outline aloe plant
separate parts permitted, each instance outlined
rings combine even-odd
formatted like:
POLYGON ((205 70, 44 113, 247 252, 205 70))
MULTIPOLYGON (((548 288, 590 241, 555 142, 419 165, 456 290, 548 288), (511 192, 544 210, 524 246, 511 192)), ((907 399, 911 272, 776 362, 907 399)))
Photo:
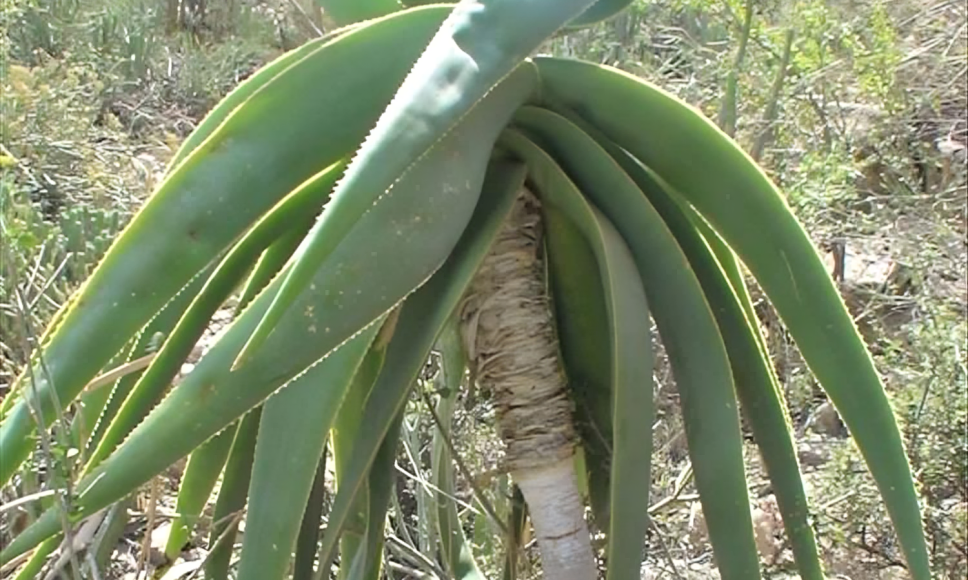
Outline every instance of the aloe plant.
MULTIPOLYGON (((462 354, 454 355, 454 339, 445 340, 451 386, 464 365, 494 396, 510 474, 526 503, 505 526, 517 538, 525 512, 536 531, 546 578, 593 579, 598 573, 583 512, 586 500, 607 540, 604 556, 608 579, 638 578, 648 519, 652 409, 651 321, 658 327, 678 383, 690 456, 716 562, 724 580, 761 578, 750 518, 739 415, 745 413, 768 470, 802 579, 823 579, 787 415, 750 302, 740 264, 746 267, 777 309, 815 376, 843 417, 884 497, 913 579, 929 580, 929 569, 918 501, 897 426, 875 367, 813 245, 771 181, 737 145, 699 112, 648 82, 601 65, 531 55, 552 33, 612 16, 628 0, 483 0, 404 8, 391 1, 323 2, 348 25, 271 62, 218 104, 176 155, 165 179, 50 326, 33 361, 0 411, 0 482, 9 482, 32 451, 36 416, 48 426, 56 408, 88 396, 88 381, 164 339, 147 370, 119 379, 90 439, 67 515, 76 522, 121 499, 189 453, 191 471, 177 537, 182 539, 223 468, 220 514, 231 515, 245 502, 247 523, 237 575, 243 579, 284 579, 295 561, 301 577, 327 578, 338 557, 340 578, 375 578, 380 574, 383 531, 404 404, 442 330, 459 323, 462 354), (244 295, 233 325, 176 387, 170 383, 213 313, 239 287, 244 295), (318 543, 309 518, 319 517, 318 467, 329 437, 336 447, 337 491, 318 543)), ((0 565, 39 547, 28 569, 55 546, 64 514, 54 505, 0 552, 0 565)), ((442 560, 457 578, 482 577, 450 508, 437 510, 442 560)), ((209 577, 225 577, 228 557, 207 566, 209 577)), ((232 535, 237 519, 219 527, 232 535)))

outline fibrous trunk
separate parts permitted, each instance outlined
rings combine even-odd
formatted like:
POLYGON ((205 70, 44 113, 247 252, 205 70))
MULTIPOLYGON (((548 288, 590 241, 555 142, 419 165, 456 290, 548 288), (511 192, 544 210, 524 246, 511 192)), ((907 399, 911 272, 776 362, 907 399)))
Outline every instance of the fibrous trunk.
POLYGON ((465 346, 479 385, 493 393, 499 429, 506 448, 506 465, 528 504, 540 551, 545 578, 552 580, 593 580, 597 574, 573 464, 576 436, 572 421, 572 406, 568 397, 544 277, 541 243, 541 226, 538 202, 529 192, 524 191, 479 271, 465 301, 461 315, 465 346))

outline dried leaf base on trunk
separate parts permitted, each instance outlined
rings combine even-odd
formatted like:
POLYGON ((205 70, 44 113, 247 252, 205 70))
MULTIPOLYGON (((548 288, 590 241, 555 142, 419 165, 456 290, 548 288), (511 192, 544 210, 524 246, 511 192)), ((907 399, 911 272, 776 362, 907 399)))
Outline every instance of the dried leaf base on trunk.
POLYGON ((499 431, 506 446, 506 462, 528 505, 540 549, 544 576, 550 580, 592 580, 598 576, 573 465, 576 436, 572 421, 572 405, 568 397, 545 283, 542 259, 540 210, 536 199, 529 192, 523 191, 489 255, 484 261, 466 298, 461 315, 463 336, 468 355, 480 386, 492 391, 496 407, 499 431))

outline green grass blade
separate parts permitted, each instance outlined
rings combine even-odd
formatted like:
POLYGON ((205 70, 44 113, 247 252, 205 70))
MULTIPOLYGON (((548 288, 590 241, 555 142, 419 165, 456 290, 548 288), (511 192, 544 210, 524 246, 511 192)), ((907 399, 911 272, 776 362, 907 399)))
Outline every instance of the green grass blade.
POLYGON ((670 95, 641 80, 610 68, 572 61, 542 58, 535 60, 541 72, 544 92, 594 125, 665 180, 705 218, 748 267, 780 314, 806 361, 849 428, 881 492, 915 580, 929 580, 930 567, 918 499, 897 423, 873 362, 814 246, 772 183, 750 158, 700 113, 670 95))
POLYGON ((432 463, 433 483, 438 491, 433 495, 436 508, 433 512, 436 524, 442 557, 447 568, 456 580, 486 580, 478 566, 465 536, 454 497, 456 497, 453 461, 449 454, 445 439, 451 436, 454 413, 466 366, 465 359, 455 318, 451 318, 441 334, 437 344, 443 361, 435 382, 437 389, 441 394, 435 410, 441 427, 433 432, 432 463))
POLYGON ((593 0, 462 0, 452 10, 430 42, 357 152, 335 192, 331 203, 310 234, 284 284, 277 302, 273 304, 240 358, 240 363, 257 349, 272 331, 284 311, 345 234, 372 205, 393 192, 394 184, 439 141, 455 128, 497 85, 520 69, 522 61, 548 37, 591 4, 593 0))
POLYGON ((249 502, 238 576, 238 580, 281 580, 287 574, 305 506, 328 433, 350 383, 380 326, 373 325, 301 375, 264 403, 259 430, 249 491, 249 502))
POLYGON ((334 558, 337 541, 378 447, 388 431, 392 421, 404 403, 410 388, 422 368, 438 334, 455 309, 496 236, 524 180, 524 167, 496 161, 489 169, 479 204, 462 239, 439 271, 403 304, 395 333, 389 345, 383 369, 364 410, 364 422, 370 427, 355 444, 354 456, 343 480, 343 486, 335 498, 322 544, 317 580, 324 579, 334 558))
POLYGON ((178 515, 172 522, 165 548, 165 556, 170 561, 174 561, 191 538, 191 534, 226 464, 238 426, 237 424, 232 424, 190 454, 179 487, 175 510, 178 515))
MULTIPOLYGON (((111 247, 101 263, 73 300, 41 351, 50 379, 38 381, 42 397, 53 383, 61 405, 70 404, 84 386, 176 292, 276 202, 307 179, 353 150, 362 140, 424 46, 449 10, 430 6, 380 20, 346 33, 290 66, 245 100, 163 183, 111 247)), ((33 420, 22 398, 0 422, 0 483, 5 483, 29 452, 33 420)), ((44 406, 45 424, 50 424, 52 405, 44 406)))
POLYGON ((296 542, 296 547, 293 568, 293 580, 311 580, 315 570, 315 562, 318 545, 321 519, 323 513, 326 494, 326 484, 325 480, 328 455, 327 447, 324 446, 322 455, 318 464, 312 488, 304 511, 299 533, 296 542))
POLYGON ((262 407, 257 407, 247 414, 239 423, 233 442, 213 512, 213 520, 209 540, 209 552, 204 566, 206 578, 210 580, 226 580, 231 557, 234 551, 234 541, 242 514, 246 506, 247 492, 251 476, 257 438, 262 411, 262 407))
MULTIPOLYGON (((580 227, 578 208, 594 202, 614 225, 630 249, 675 375, 680 394, 689 449, 717 564, 723 580, 749 580, 760 577, 745 479, 740 428, 728 357, 712 313, 687 259, 659 215, 636 186, 607 155, 572 166, 576 182, 572 182, 551 157, 521 134, 508 130, 501 141, 527 159, 531 176, 542 193, 544 202, 558 205, 580 227)), ((630 561, 622 559, 622 565, 631 566, 630 561)))

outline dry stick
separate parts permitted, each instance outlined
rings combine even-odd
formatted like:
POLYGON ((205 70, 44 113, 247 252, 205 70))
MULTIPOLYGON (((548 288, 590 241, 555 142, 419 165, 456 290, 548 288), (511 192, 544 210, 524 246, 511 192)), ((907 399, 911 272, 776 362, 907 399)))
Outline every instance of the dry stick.
POLYGON ((300 14, 304 17, 316 34, 320 37, 324 36, 324 32, 320 29, 312 18, 299 3, 298 0, 289 0, 290 4, 292 4, 300 14))
POLYGON ((7 503, 0 505, 0 515, 10 510, 14 509, 31 502, 36 501, 55 494, 62 490, 51 489, 41 491, 24 496, 7 503))
MULTIPOLYGON (((29 379, 29 392, 25 399, 28 409, 34 417, 37 427, 38 437, 47 460, 49 472, 52 477, 56 472, 52 445, 43 417, 43 407, 37 387, 32 363, 28 361, 27 368, 29 379)), ((64 541, 68 547, 70 563, 75 571, 80 571, 79 563, 73 550, 73 529, 68 515, 70 511, 70 497, 72 493, 72 476, 69 462, 64 466, 67 470, 65 481, 64 493, 58 495, 61 505, 61 522, 65 537, 64 541)), ((30 323, 26 309, 27 304, 19 285, 15 283, 14 289, 25 337, 29 341, 33 340, 36 336, 30 323)), ((59 420, 63 421, 64 413, 51 380, 49 370, 41 353, 38 358, 42 371, 46 376, 51 393, 51 399, 56 414, 59 420)), ((70 441, 61 441, 61 445, 66 449, 70 449, 70 441)), ((27 361, 31 360, 28 347, 27 352, 27 361)))
POLYGON ((148 572, 146 564, 151 548, 151 537, 155 521, 155 514, 159 491, 158 476, 151 479, 150 488, 150 496, 147 514, 147 519, 144 537, 142 541, 141 552, 139 555, 135 578, 136 580, 144 569, 145 579, 148 580, 148 572))
POLYGON ((70 561, 76 573, 81 573, 80 565, 76 558, 77 553, 85 549, 95 537, 99 527, 104 520, 107 510, 101 510, 85 520, 70 540, 66 538, 61 545, 61 554, 51 567, 44 580, 53 580, 58 577, 65 566, 70 561))
POLYGON ((387 537, 388 541, 388 546, 396 546, 399 550, 398 554, 409 559, 416 564, 422 565, 429 570, 435 575, 442 578, 446 578, 446 575, 434 561, 430 559, 413 546, 403 541, 391 532, 387 537))
POLYGON ((648 508, 648 514, 653 515, 680 499, 684 501, 692 501, 696 496, 687 496, 680 498, 683 491, 693 477, 693 470, 690 462, 680 473, 676 481, 674 489, 672 494, 648 508))
POLYGON ((83 392, 88 393, 110 384, 124 376, 141 370, 149 366, 158 352, 154 352, 123 364, 98 376, 92 380, 84 387, 83 392))
POLYGON ((510 531, 504 521, 499 518, 495 509, 488 499, 484 496, 482 491, 470 472, 453 443, 452 439, 444 428, 442 423, 427 393, 422 391, 421 395, 430 413, 437 428, 442 434, 442 438, 450 454, 462 475, 466 478, 473 491, 476 498, 481 504, 488 516, 492 518, 499 528, 502 533, 503 537, 510 537, 510 531))
POLYGON ((655 522, 655 521, 650 518, 649 523, 655 533, 664 556, 665 556, 669 566, 674 577, 679 580, 685 580, 679 572, 672 556, 671 551, 665 541, 662 531, 655 522))
MULTIPOLYGON (((29 303, 28 307, 31 311, 42 298, 50 298, 46 295, 47 291, 60 274, 65 267, 72 254, 69 252, 55 269, 47 278, 47 279, 39 289, 36 295, 29 303)), ((62 306, 52 301, 52 305, 58 309, 62 306)))
POLYGON ((245 512, 244 508, 239 510, 213 523, 213 527, 229 520, 229 524, 224 528, 222 532, 216 540, 216 542, 212 545, 200 564, 185 580, 194 580, 200 570, 204 568, 210 557, 213 552, 227 540, 230 531, 234 534, 245 512))
POLYGON ((98 567, 96 560, 95 555, 93 551, 89 550, 86 554, 86 558, 85 559, 92 577, 92 580, 102 580, 98 567))
POLYGON ((422 580, 422 579, 431 578, 438 579, 438 577, 434 575, 430 575, 417 569, 406 566, 388 559, 387 562, 387 567, 393 570, 404 573, 407 578, 414 578, 422 580))
POLYGON ((418 474, 411 473, 397 463, 393 466, 398 472, 432 491, 437 494, 441 495, 470 510, 476 514, 481 513, 477 508, 455 496, 444 491, 431 482, 423 478, 418 474))

